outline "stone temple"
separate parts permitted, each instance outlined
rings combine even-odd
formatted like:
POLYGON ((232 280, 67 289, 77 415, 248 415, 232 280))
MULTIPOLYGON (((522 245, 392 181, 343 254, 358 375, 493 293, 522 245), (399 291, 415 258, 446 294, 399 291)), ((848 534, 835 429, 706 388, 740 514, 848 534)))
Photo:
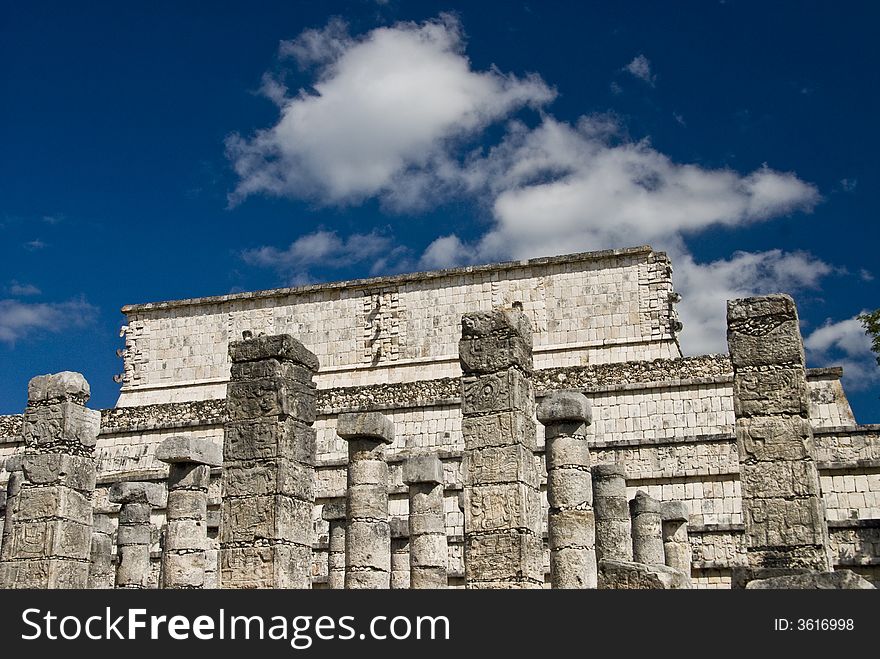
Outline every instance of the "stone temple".
POLYGON ((643 247, 214 297, 126 306, 120 398, 113 410, 88 409, 88 383, 75 372, 34 377, 24 415, 0 416, 0 505, 4 519, 0 561, 0 587, 185 588, 594 588, 869 587, 880 579, 880 425, 858 425, 841 386, 841 368, 806 368, 794 301, 784 294, 728 301, 728 354, 682 357, 671 263, 665 254, 643 247))

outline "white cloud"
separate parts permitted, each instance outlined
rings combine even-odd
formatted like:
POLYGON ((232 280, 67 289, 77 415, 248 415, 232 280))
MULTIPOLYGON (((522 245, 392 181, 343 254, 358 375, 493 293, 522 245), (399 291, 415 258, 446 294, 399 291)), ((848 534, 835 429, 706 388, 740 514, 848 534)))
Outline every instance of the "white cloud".
POLYGON ((277 86, 271 88, 271 94, 280 104, 281 117, 276 125, 247 138, 232 134, 227 141, 227 151, 240 180, 230 199, 235 204, 254 192, 309 199, 328 204, 356 203, 375 195, 408 207, 414 196, 394 194, 403 182, 416 180, 423 171, 439 172, 459 142, 523 106, 540 107, 556 95, 537 75, 520 78, 492 69, 475 72, 463 52, 463 38, 458 21, 447 15, 424 23, 400 23, 392 27, 375 29, 357 40, 348 37, 341 22, 332 22, 323 30, 311 30, 282 45, 282 54, 294 57, 301 66, 314 65, 318 70, 313 93, 302 90, 294 97, 279 99, 277 86))
POLYGON ((642 54, 637 56, 628 64, 624 68, 628 73, 652 86, 655 86, 656 76, 652 73, 651 64, 647 57, 642 54))
POLYGON ((31 284, 23 283, 14 280, 10 282, 8 289, 9 294, 18 297, 40 295, 41 291, 39 288, 31 284))
POLYGON ((812 332, 805 338, 804 342, 810 361, 818 365, 842 366, 844 370, 844 379, 846 387, 853 390, 864 389, 880 381, 880 372, 874 354, 871 350, 871 340, 858 318, 854 317, 841 321, 834 322, 829 319, 825 324, 812 332))
POLYGON ((57 332, 68 329, 72 326, 81 326, 90 323, 97 311, 96 307, 82 300, 75 300, 59 303, 27 303, 11 299, 0 300, 0 342, 12 344, 38 330, 57 332))
POLYGON ((36 251, 42 249, 46 247, 46 243, 39 239, 35 239, 24 243, 23 247, 29 251, 36 251))
POLYGON ((685 354, 726 353, 726 300, 731 299, 778 292, 794 294, 803 290, 816 288, 822 278, 832 273, 833 267, 803 252, 787 253, 777 249, 763 252, 736 252, 729 258, 702 264, 695 262, 690 254, 681 254, 673 258, 675 287, 682 297, 677 309, 684 328, 680 340, 685 354))
POLYGON ((376 231, 366 234, 352 234, 342 239, 336 232, 320 230, 300 237, 283 250, 269 245, 244 251, 241 256, 247 264, 272 268, 287 278, 290 284, 302 284, 310 281, 308 270, 316 265, 326 269, 337 269, 353 264, 373 261, 374 270, 390 263, 391 259, 402 256, 402 248, 394 245, 392 238, 376 231))

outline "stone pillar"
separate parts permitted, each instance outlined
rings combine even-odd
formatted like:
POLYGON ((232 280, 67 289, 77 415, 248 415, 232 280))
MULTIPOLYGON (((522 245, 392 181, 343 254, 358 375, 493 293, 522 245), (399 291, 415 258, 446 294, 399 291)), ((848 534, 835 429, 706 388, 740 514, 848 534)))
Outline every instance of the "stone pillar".
POLYGON ((111 519, 107 514, 93 513, 93 522, 90 557, 90 568, 88 578, 88 589, 113 589, 115 582, 115 570, 112 553, 113 545, 112 536, 114 525, 111 519))
POLYGON ((9 588, 86 588, 88 584, 92 528, 92 500, 96 479, 93 452, 100 426, 101 413, 84 407, 90 396, 89 385, 80 373, 62 372, 33 378, 28 385, 28 403, 24 415, 22 433, 25 446, 24 452, 9 459, 6 468, 10 472, 4 542, 0 559, 0 585, 9 588))
POLYGON ((542 509, 534 457, 536 434, 534 422, 534 392, 532 382, 532 339, 529 319, 519 311, 496 310, 464 314, 462 320, 462 337, 459 344, 459 354, 462 371, 462 416, 465 510, 465 576, 467 588, 542 588, 544 581, 543 570, 542 509))
POLYGON ((661 504, 640 489, 630 503, 630 513, 632 526, 633 558, 635 562, 653 565, 666 565, 662 537, 661 504))
POLYGON ((344 499, 324 504, 322 511, 322 518, 329 523, 328 542, 328 588, 333 589, 343 589, 345 585, 345 561, 346 515, 346 503, 344 499))
POLYGON ((172 437, 163 441, 157 449, 156 459, 169 464, 165 539, 162 557, 160 580, 161 587, 170 589, 185 588, 204 588, 208 545, 207 524, 207 501, 211 467, 222 466, 222 453, 220 447, 209 440, 184 437, 172 437))
POLYGON ((121 504, 118 521, 117 536, 117 547, 118 563, 116 573, 116 588, 141 589, 148 588, 150 578, 151 512, 153 508, 165 506, 164 488, 158 484, 146 482, 123 482, 114 483, 110 488, 109 497, 111 502, 121 504))
POLYGON ((692 549, 690 543, 688 531, 688 510, 683 501, 668 501, 661 504, 662 531, 665 561, 667 566, 680 570, 687 575, 691 575, 692 559, 692 549))
POLYGON ((347 474, 347 520, 345 554, 345 589, 390 589, 391 544, 388 506, 388 468, 383 447, 392 443, 394 435, 392 421, 379 412, 340 414, 337 418, 337 434, 348 443, 349 460, 347 474))
POLYGON ((770 577, 796 570, 829 571, 828 533, 823 502, 821 498, 813 433, 809 418, 809 401, 803 345, 794 301, 788 295, 772 295, 727 301, 728 344, 734 372, 734 402, 747 561, 747 569, 734 576, 734 585, 741 585, 750 578, 770 577))
POLYGON ((547 473, 547 494, 549 506, 548 524, 551 582, 552 588, 597 588, 597 564, 595 546, 595 524, 589 450, 586 439, 587 428, 592 419, 589 403, 583 394, 573 391, 559 391, 546 396, 537 409, 537 418, 545 427, 545 458, 547 473))
POLYGON ((298 341, 286 335, 260 336, 230 343, 231 379, 227 391, 227 420, 224 439, 220 538, 221 556, 221 584, 223 588, 311 588, 313 527, 315 440, 315 387, 312 376, 318 371, 318 359, 298 341))
POLYGON ((427 589, 446 588, 448 584, 447 568, 448 562, 448 555, 443 496, 443 468, 440 459, 435 455, 412 456, 405 462, 403 480, 409 487, 410 569, 410 581, 412 589, 427 589))
POLYGON ((597 560, 633 561, 633 548, 630 515, 626 492, 625 469, 619 464, 603 464, 592 467, 593 502, 595 517, 596 541, 595 545, 597 560))
POLYGON ((411 584, 410 575, 410 535, 408 521, 403 518, 395 517, 390 519, 391 549, 391 562, 390 585, 391 589, 409 589, 411 584))
POLYGON ((7 495, 8 481, 0 490, 0 522, 3 522, 0 525, 0 557, 2 557, 2 550, 4 535, 5 521, 7 505, 7 495))

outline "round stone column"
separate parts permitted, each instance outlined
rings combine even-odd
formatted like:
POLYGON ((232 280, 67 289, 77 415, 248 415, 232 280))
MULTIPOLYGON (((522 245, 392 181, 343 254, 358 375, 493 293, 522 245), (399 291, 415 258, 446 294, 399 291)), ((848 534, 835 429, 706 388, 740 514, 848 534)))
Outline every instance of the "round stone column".
POLYGON ((661 504, 662 532, 666 565, 682 571, 687 575, 691 575, 692 557, 692 550, 689 539, 688 524, 689 517, 686 504, 681 501, 668 501, 661 504))
POLYGON ((443 496, 443 472, 442 463, 436 455, 411 456, 404 464, 404 481, 409 487, 410 569, 410 581, 412 589, 427 589, 446 588, 448 584, 447 566, 448 562, 448 555, 443 496))
POLYGON ((344 499, 340 499, 324 504, 322 511, 322 518, 329 523, 328 542, 328 588, 333 589, 343 589, 345 585, 345 554, 346 532, 346 503, 344 499))
POLYGON ((116 588, 144 589, 149 587, 151 530, 150 516, 152 508, 165 505, 163 488, 157 484, 145 482, 116 482, 110 489, 109 497, 111 502, 122 504, 117 532, 117 544, 118 564, 116 574, 116 588))
POLYGON ((603 464, 592 467, 593 502, 595 518, 596 540, 595 544, 597 560, 606 560, 633 561, 633 548, 631 526, 626 490, 625 469, 619 464, 603 464))
POLYGON ((633 558, 635 562, 653 565, 665 565, 665 557, 663 544, 660 508, 660 503, 641 490, 636 493, 635 497, 630 503, 630 509, 632 524, 633 558))

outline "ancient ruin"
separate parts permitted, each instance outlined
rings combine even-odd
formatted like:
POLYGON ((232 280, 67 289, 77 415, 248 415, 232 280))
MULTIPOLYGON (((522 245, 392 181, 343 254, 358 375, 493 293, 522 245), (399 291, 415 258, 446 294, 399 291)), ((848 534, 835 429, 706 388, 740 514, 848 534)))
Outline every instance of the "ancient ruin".
POLYGON ((729 355, 682 356, 670 260, 647 246, 460 269, 125 307, 122 387, 116 408, 88 410, 89 386, 79 374, 61 373, 33 378, 24 415, 0 416, 1 588, 652 588, 863 588, 880 579, 880 425, 857 425, 840 383, 841 369, 806 367, 794 300, 781 294, 728 302, 729 355))

